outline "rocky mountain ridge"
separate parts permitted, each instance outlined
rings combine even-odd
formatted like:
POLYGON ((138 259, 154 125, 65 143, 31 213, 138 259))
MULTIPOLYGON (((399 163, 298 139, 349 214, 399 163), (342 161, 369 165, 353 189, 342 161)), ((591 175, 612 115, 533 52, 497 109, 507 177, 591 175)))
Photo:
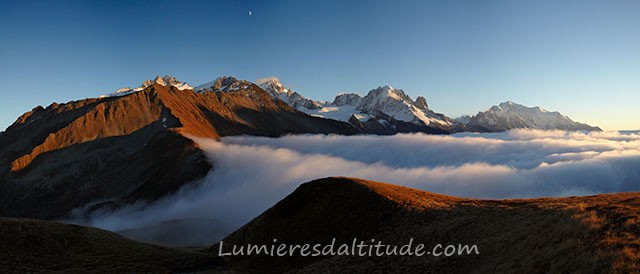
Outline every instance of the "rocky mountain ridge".
POLYGON ((480 112, 474 116, 465 116, 455 119, 460 123, 462 123, 471 128, 478 128, 492 132, 503 131, 520 128, 526 128, 547 130, 588 131, 601 131, 600 127, 596 127, 574 121, 568 117, 556 111, 552 112, 543 109, 539 107, 529 107, 509 101, 508 101, 492 107, 485 111, 480 112))
POLYGON ((217 138, 224 136, 244 134, 275 137, 285 134, 356 134, 362 132, 348 123, 309 116, 272 97, 256 85, 245 81, 233 81, 227 91, 207 91, 198 93, 181 89, 166 82, 155 81, 142 90, 125 95, 88 99, 36 108, 24 114, 0 136, 0 216, 42 218, 47 219, 64 217, 74 209, 82 207, 115 207, 136 201, 152 201, 179 189, 183 185, 203 177, 216 164, 209 161, 189 137, 217 138))
MULTIPOLYGON (((354 93, 339 93, 332 102, 316 101, 307 98, 299 93, 288 88, 275 77, 270 77, 257 80, 257 86, 265 91, 275 99, 281 100, 297 110, 313 116, 341 121, 349 123, 363 132, 375 134, 392 134, 402 132, 451 133, 468 131, 477 132, 489 132, 504 131, 517 128, 598 131, 600 128, 576 122, 558 112, 549 112, 537 107, 530 108, 509 101, 480 112, 474 116, 466 115, 453 119, 441 113, 436 113, 430 109, 425 97, 421 96, 416 97, 415 101, 401 89, 397 89, 390 86, 381 86, 368 92, 364 97, 354 93)), ((134 89, 124 88, 103 97, 122 96, 137 92, 154 83, 166 86, 173 86, 181 90, 192 90, 199 94, 206 91, 221 92, 229 92, 245 89, 254 83, 229 76, 223 76, 194 88, 170 76, 158 77, 153 80, 147 80, 139 87, 134 89)))

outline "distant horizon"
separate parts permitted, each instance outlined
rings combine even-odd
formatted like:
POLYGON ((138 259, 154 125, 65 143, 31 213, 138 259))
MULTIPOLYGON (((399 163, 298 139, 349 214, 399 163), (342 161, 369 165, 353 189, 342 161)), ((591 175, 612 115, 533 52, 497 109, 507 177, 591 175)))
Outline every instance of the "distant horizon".
POLYGON ((154 1, 101 2, 97 1, 29 1, 0 0, 4 4, 0 14, 0 84, 0 132, 4 130, 22 114, 39 105, 97 97, 127 86, 134 87, 157 75, 170 75, 195 86, 225 75, 254 82, 259 78, 276 76, 288 87, 311 99, 331 101, 340 91, 363 94, 379 86, 389 85, 403 90, 413 98, 424 96, 432 109, 453 118, 466 114, 472 115, 506 101, 559 112, 575 121, 610 130, 640 130, 640 76, 640 1, 510 1, 504 0, 474 1, 337 1, 154 1))

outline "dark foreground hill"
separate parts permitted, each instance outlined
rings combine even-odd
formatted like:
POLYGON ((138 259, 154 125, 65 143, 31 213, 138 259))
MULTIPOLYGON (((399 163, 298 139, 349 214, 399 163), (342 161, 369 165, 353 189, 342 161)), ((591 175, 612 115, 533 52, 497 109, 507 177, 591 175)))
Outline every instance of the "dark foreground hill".
POLYGON ((93 228, 47 221, 23 219, 1 218, 0 223, 0 273, 32 273, 49 272, 72 273, 165 273, 190 270, 195 268, 210 267, 217 264, 213 256, 192 250, 169 248, 140 243, 130 240, 111 232, 93 228))
POLYGON ((224 239, 223 252, 230 252, 232 244, 273 244, 273 238, 279 243, 298 244, 329 244, 332 238, 337 238, 336 247, 342 243, 350 244, 353 238, 364 240, 376 239, 386 244, 404 245, 413 237, 413 246, 422 243, 427 251, 436 245, 476 245, 479 253, 459 256, 391 256, 381 257, 325 256, 311 257, 231 256, 217 257, 220 244, 197 251, 166 248, 134 242, 102 230, 49 222, 12 219, 0 219, 0 272, 22 272, 49 269, 70 272, 86 272, 93 269, 102 272, 161 272, 180 271, 278 273, 288 272, 303 273, 549 273, 637 273, 640 269, 640 193, 626 193, 580 197, 509 200, 480 200, 451 197, 394 185, 347 178, 326 178, 304 184, 287 197, 253 220, 224 239))
MULTIPOLYGON (((326 178, 303 184, 293 193, 243 227, 224 239, 223 252, 230 252, 233 244, 272 244, 275 238, 279 243, 316 244, 329 244, 334 237, 341 243, 351 244, 353 238, 368 241, 372 239, 388 244, 405 245, 414 237, 414 245, 424 243, 428 251, 436 245, 477 245, 480 254, 447 257, 443 256, 396 256, 374 257, 335 256, 321 257, 271 257, 267 256, 223 257, 232 269, 260 273, 266 272, 385 273, 603 273, 612 272, 627 273, 640 271, 640 193, 632 193, 548 199, 496 200, 461 199, 393 185, 349 178, 326 178)), ((219 253, 219 244, 208 250, 213 253, 219 253)))

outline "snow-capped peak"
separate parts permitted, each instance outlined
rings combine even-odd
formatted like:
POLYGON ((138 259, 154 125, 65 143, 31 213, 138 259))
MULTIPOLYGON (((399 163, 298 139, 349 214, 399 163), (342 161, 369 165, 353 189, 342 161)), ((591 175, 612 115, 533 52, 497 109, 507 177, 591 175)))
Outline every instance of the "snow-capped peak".
POLYGON ((374 97, 379 98, 388 97, 392 99, 397 100, 403 101, 409 99, 407 100, 412 102, 412 101, 404 92, 402 89, 396 89, 388 85, 384 85, 386 86, 379 87, 375 89, 370 91, 367 97, 374 97))
POLYGON ((359 94, 351 93, 339 93, 335 98, 333 102, 334 105, 339 106, 349 105, 350 106, 359 106, 362 104, 363 96, 362 98, 359 94))
POLYGON ((496 106, 494 106, 489 110, 496 112, 502 111, 503 112, 507 111, 516 112, 549 112, 537 106, 533 107, 529 107, 516 103, 512 101, 507 101, 501 103, 496 106))
POLYGON ((221 92, 229 92, 246 89, 252 84, 245 80, 239 80, 234 77, 230 76, 222 76, 217 78, 213 81, 200 85, 195 88, 195 91, 200 93, 208 91, 221 92))
POLYGON ((422 96, 418 96, 415 101, 415 105, 419 108, 424 111, 428 111, 429 109, 426 99, 426 98, 422 96))
POLYGON ((177 82, 177 78, 176 80, 175 77, 167 76, 162 77, 158 76, 156 76, 156 78, 152 80, 145 80, 147 81, 143 82, 142 87, 146 87, 151 85, 154 84, 159 84, 165 86, 166 86, 166 82, 177 82), (165 82, 164 78, 165 79, 166 77, 167 81, 165 82))
POLYGON ((285 87, 280 81, 277 77, 269 77, 267 78, 257 79, 257 84, 264 90, 277 97, 277 95, 281 94, 285 94, 289 93, 290 90, 286 88, 285 87))
POLYGON ((289 89, 284 86, 277 77, 268 77, 266 78, 262 78, 257 80, 258 86, 275 98, 283 101, 287 103, 291 106, 302 111, 320 108, 320 106, 323 104, 306 98, 300 94, 289 89))
POLYGON ((428 109, 425 98, 420 99, 418 103, 414 102, 402 89, 397 89, 387 85, 370 91, 363 99, 361 104, 358 109, 367 113, 381 112, 395 119, 410 122, 417 123, 421 122, 429 126, 442 126, 447 127, 452 125, 452 121, 443 115, 435 113, 428 109))
POLYGON ((497 106, 499 106, 503 108, 507 108, 515 106, 522 106, 522 105, 515 103, 512 101, 506 101, 501 103, 497 106))
POLYGON ((469 123, 472 117, 469 115, 463 115, 453 119, 459 123, 466 124, 468 124, 469 123))
POLYGON ((163 77, 158 76, 153 80, 148 80, 143 83, 141 87, 145 88, 153 84, 157 84, 165 86, 174 86, 181 90, 188 89, 193 89, 192 87, 185 83, 178 81, 177 78, 176 78, 172 76, 166 75, 163 77))
POLYGON ((367 95, 363 97, 354 93, 342 93, 337 95, 332 103, 318 103, 320 107, 313 109, 298 108, 310 115, 339 120, 351 123, 356 120, 363 122, 367 122, 370 118, 381 119, 382 126, 387 126, 394 127, 384 120, 390 118, 400 121, 444 129, 449 129, 453 127, 454 121, 447 117, 429 110, 426 101, 425 97, 419 97, 415 103, 402 89, 398 89, 385 85, 369 91, 367 95))
POLYGON ((480 112, 475 116, 471 117, 465 121, 467 125, 478 128, 491 131, 502 131, 517 128, 522 128, 543 129, 548 130, 552 129, 567 130, 600 130, 599 128, 576 122, 556 111, 551 112, 538 107, 529 107, 509 101, 508 101, 492 106, 488 111, 480 112))
POLYGON ((101 95, 100 98, 118 96, 122 96, 134 93, 143 90, 148 87, 154 84, 158 84, 164 86, 171 86, 175 87, 180 90, 194 89, 185 82, 181 82, 172 76, 166 75, 163 77, 157 76, 152 80, 147 80, 142 83, 142 85, 136 88, 124 87, 126 88, 121 88, 112 93, 105 95, 101 95))
POLYGON ((398 106, 398 107, 404 104, 409 105, 413 104, 413 102, 403 91, 399 89, 395 89, 387 85, 371 90, 363 99, 362 105, 358 108, 366 110, 379 109, 383 108, 385 109, 389 108, 391 103, 398 106))

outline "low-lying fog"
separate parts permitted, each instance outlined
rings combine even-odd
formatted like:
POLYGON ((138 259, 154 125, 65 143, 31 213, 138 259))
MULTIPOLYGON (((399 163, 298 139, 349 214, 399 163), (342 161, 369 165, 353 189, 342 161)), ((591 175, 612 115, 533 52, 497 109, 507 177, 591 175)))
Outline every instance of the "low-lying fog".
POLYGON ((143 229, 146 241, 179 245, 207 245, 216 242, 224 235, 240 227, 290 193, 300 184, 314 179, 331 176, 347 176, 398 184, 449 195, 480 198, 501 198, 580 195, 629 191, 640 191, 640 135, 636 132, 595 132, 589 133, 556 131, 516 130, 511 132, 488 134, 460 134, 447 136, 416 134, 401 134, 393 136, 340 136, 302 135, 277 138, 251 137, 227 137, 221 142, 205 139, 195 139, 205 151, 215 167, 199 184, 185 187, 177 193, 148 205, 137 204, 112 212, 94 213, 86 224, 114 231, 126 231, 125 236, 138 235, 136 229, 143 229), (180 225, 165 226, 161 224, 174 223, 184 220, 180 225))

